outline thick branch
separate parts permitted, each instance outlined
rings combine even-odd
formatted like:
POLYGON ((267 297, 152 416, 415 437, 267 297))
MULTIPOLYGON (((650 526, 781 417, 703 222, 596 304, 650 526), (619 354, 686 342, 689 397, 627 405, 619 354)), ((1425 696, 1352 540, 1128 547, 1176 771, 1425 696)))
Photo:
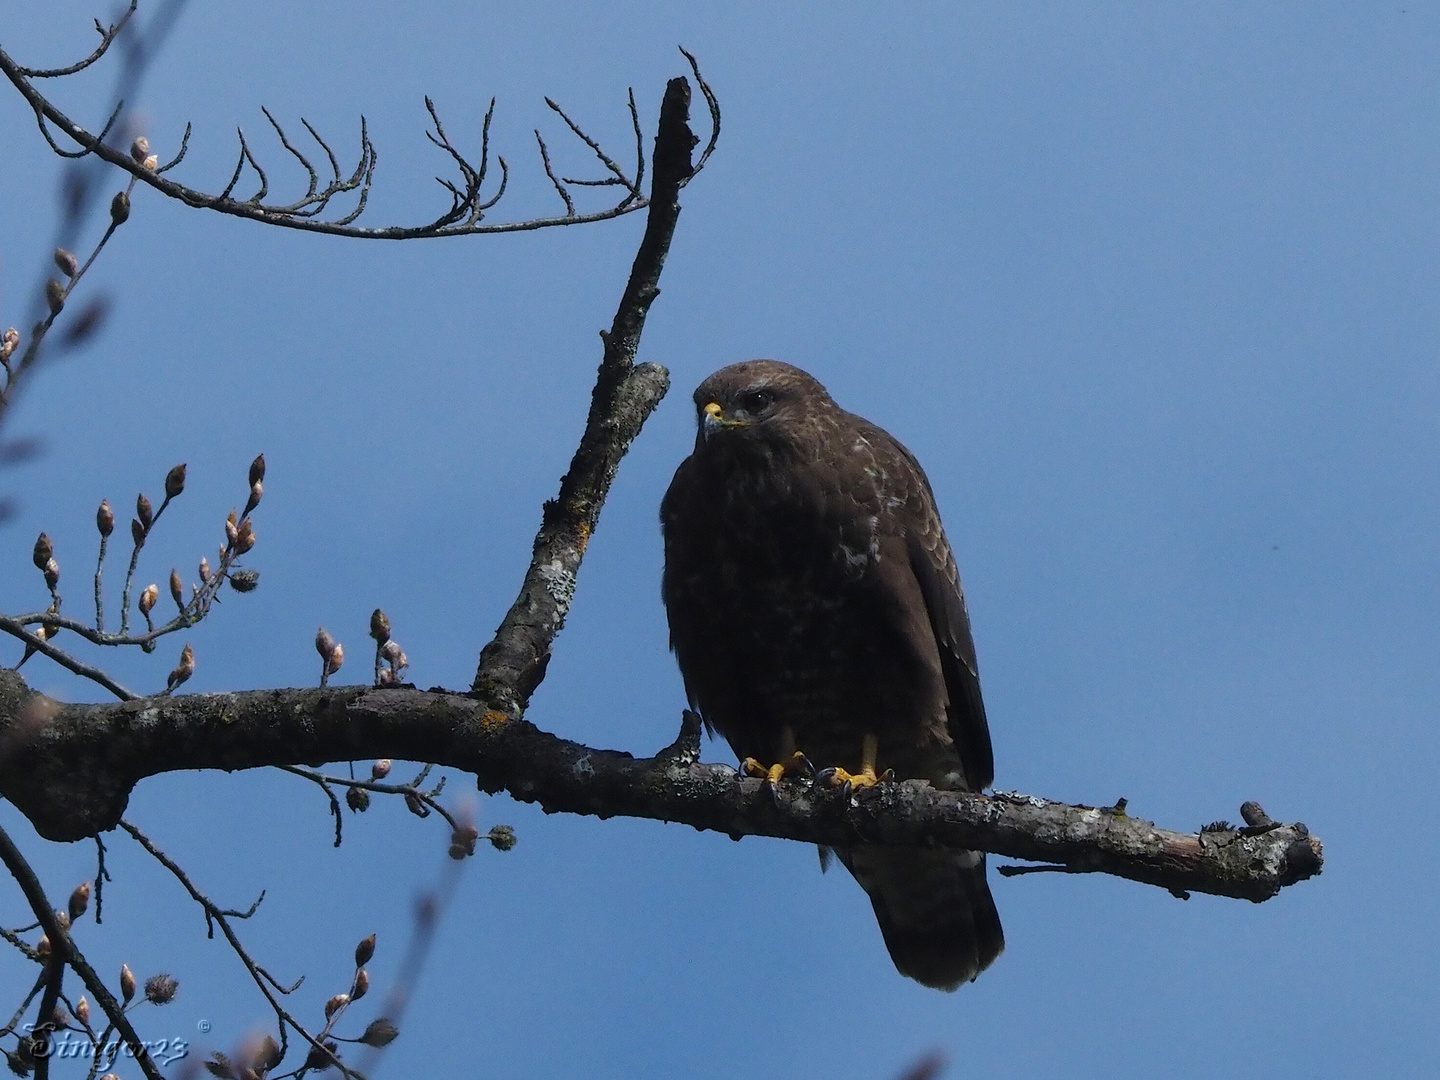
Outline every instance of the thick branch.
POLYGON ((481 787, 559 812, 649 818, 740 836, 761 835, 839 846, 862 842, 955 846, 1115 875, 1181 892, 1201 892, 1260 901, 1321 871, 1322 845, 1301 825, 1177 834, 1116 810, 1073 806, 1020 795, 943 792, 916 781, 880 785, 863 801, 795 780, 770 791, 726 766, 698 763, 699 722, 691 715, 676 744, 647 760, 556 738, 469 695, 357 687, 279 690, 151 699, 103 705, 60 705, 30 691, 18 674, 0 671, 0 794, 12 801, 47 839, 76 841, 117 824, 135 783, 147 776, 176 770, 245 768, 381 758, 428 761, 474 773, 481 787))

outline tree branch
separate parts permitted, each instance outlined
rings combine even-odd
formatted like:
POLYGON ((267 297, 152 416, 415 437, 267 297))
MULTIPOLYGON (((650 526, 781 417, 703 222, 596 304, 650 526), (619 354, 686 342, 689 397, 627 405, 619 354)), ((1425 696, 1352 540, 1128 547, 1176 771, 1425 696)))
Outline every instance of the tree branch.
MULTIPOLYGON (((285 151, 298 160, 307 175, 307 193, 289 204, 268 204, 263 201, 270 188, 265 173, 240 131, 240 149, 233 175, 224 189, 215 195, 177 183, 163 175, 179 163, 188 144, 189 126, 179 154, 167 165, 147 168, 143 160, 107 143, 107 136, 124 107, 118 103, 106 127, 97 136, 74 121, 36 88, 33 79, 65 75, 98 61, 123 26, 124 20, 101 35, 108 35, 92 56, 72 67, 41 71, 20 65, 0 47, 0 70, 31 107, 42 135, 58 155, 74 158, 94 156, 125 171, 163 195, 189 205, 285 228, 365 239, 405 240, 448 236, 526 231, 609 220, 646 208, 650 201, 638 194, 615 163, 575 122, 550 102, 574 134, 597 155, 612 175, 603 182, 580 181, 587 186, 605 186, 614 180, 626 193, 616 204, 598 211, 577 213, 551 169, 543 139, 540 144, 542 162, 568 205, 566 214, 520 221, 486 222, 483 215, 503 197, 510 171, 503 158, 498 159, 503 174, 496 194, 486 199, 480 190, 488 169, 490 110, 486 115, 482 132, 480 166, 474 168, 447 138, 432 101, 425 101, 436 130, 426 136, 447 154, 459 170, 463 186, 439 180, 452 196, 452 206, 431 223, 415 226, 370 227, 351 224, 364 212, 379 157, 362 116, 359 159, 351 176, 342 178, 334 152, 305 119, 300 120, 330 161, 333 177, 322 189, 317 172, 269 111, 261 109, 285 151), (332 220, 319 220, 335 197, 356 192, 356 205, 350 212, 332 220), (247 165, 260 184, 257 194, 244 199, 231 196, 247 165), (50 133, 49 124, 80 149, 64 150, 50 133)), ((703 81, 693 55, 684 52, 711 111, 713 134, 699 163, 682 181, 699 171, 719 135, 719 113, 715 95, 703 81)))
POLYGON ((623 455, 669 387, 668 373, 658 365, 634 363, 649 306, 659 294, 658 284, 680 211, 678 192, 694 174, 690 154, 698 141, 688 126, 691 90, 684 77, 670 80, 662 103, 653 159, 653 181, 646 229, 610 331, 601 333, 604 347, 585 430, 556 499, 546 503, 522 590, 492 640, 482 651, 472 690, 499 704, 509 716, 518 717, 544 676, 553 640, 563 625, 575 587, 579 565, 623 455))
POLYGON ((772 789, 725 766, 698 762, 700 721, 689 713, 677 742, 650 759, 594 748, 552 736, 469 695, 408 689, 308 688, 151 699, 100 705, 60 705, 30 691, 17 673, 0 671, 0 794, 12 801, 49 840, 76 840, 114 827, 135 784, 145 777, 175 770, 248 768, 384 758, 433 762, 475 774, 480 787, 560 812, 663 820, 728 834, 770 836, 840 847, 858 842, 955 846, 1111 874, 1178 892, 1200 892, 1260 901, 1321 871, 1322 844, 1299 824, 1188 833, 1169 832, 1119 810, 1074 806, 1011 793, 986 795, 936 790, 919 781, 881 784, 861 800, 796 779, 772 789))

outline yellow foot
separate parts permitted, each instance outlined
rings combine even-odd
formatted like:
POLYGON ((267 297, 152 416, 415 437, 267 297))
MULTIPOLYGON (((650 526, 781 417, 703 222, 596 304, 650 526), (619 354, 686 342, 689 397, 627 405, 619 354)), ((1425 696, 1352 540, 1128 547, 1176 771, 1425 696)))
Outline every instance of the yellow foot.
POLYGON ((839 767, 825 770, 822 776, 826 786, 839 787, 848 783, 853 790, 861 790, 873 787, 879 783, 893 779, 893 769, 887 769, 878 776, 872 765, 866 765, 859 774, 853 774, 839 767))
POLYGON ((803 753, 796 750, 787 761, 766 767, 753 757, 748 757, 742 762, 741 771, 748 776, 763 778, 770 785, 777 784, 783 777, 795 775, 810 775, 813 771, 809 762, 803 753))

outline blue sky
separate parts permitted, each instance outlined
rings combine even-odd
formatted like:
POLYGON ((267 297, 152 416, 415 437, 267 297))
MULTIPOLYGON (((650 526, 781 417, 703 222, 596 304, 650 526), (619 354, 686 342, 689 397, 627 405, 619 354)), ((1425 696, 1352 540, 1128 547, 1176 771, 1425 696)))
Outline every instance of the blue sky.
MULTIPOLYGON (((442 210, 441 157, 423 140, 423 94, 433 96, 453 138, 473 141, 491 94, 499 98, 492 140, 512 163, 512 215, 555 210, 529 131, 543 126, 567 171, 589 166, 543 107, 547 93, 623 153, 632 85, 648 130, 682 44, 695 53, 725 108, 720 150, 683 198, 684 210, 640 356, 669 366, 676 386, 627 457, 583 569, 576 604, 530 719, 572 739, 648 754, 674 737, 683 700, 659 605, 658 499, 692 439, 689 389, 725 362, 772 355, 812 370, 841 402, 900 436, 929 471, 966 582, 1002 787, 1078 802, 1114 801, 1171 828, 1196 828, 1253 798, 1326 841, 1326 872, 1263 905, 1169 894, 1102 877, 991 878, 1009 946, 993 970, 952 996, 927 991, 894 974, 861 890, 798 844, 717 837, 653 823, 549 817, 499 798, 478 804, 483 823, 512 822, 521 844, 471 861, 386 1075, 888 1076, 933 1047, 951 1055, 953 1076, 1432 1076, 1440 1060, 1435 1024, 1437 699, 1437 272, 1440 268, 1440 11, 1392 4, 1043 5, 466 4, 282 3, 192 4, 146 84, 140 107, 162 160, 195 122, 183 183, 223 188, 240 124, 284 175, 259 106, 296 126, 301 114, 349 151, 363 112, 380 151, 372 221, 418 223, 442 210)), ((270 462, 254 555, 262 586, 194 632, 197 691, 313 682, 318 624, 348 645, 347 678, 363 678, 366 618, 384 606, 421 685, 463 686, 516 589, 539 517, 582 429, 591 379, 643 222, 399 245, 298 235, 190 210, 146 194, 89 279, 118 302, 106 335, 39 377, 8 423, 47 440, 47 455, 2 477, 23 514, 0 534, 0 608, 43 605, 29 545, 48 530, 71 592, 83 596, 99 498, 121 507, 186 460, 191 483, 146 550, 146 581, 212 552, 255 452, 270 462)), ((290 776, 258 774, 165 776, 140 785, 129 814, 226 905, 268 894, 243 935, 277 977, 310 976, 293 1005, 310 1019, 346 979, 354 941, 377 930, 376 984, 394 974, 414 892, 443 869, 444 831, 384 802, 349 822, 337 852, 322 795, 290 776)), ((182 993, 144 1032, 227 1050, 268 1011, 172 881, 115 835, 104 927, 83 926, 80 940, 101 970, 173 971, 182 993)), ((0 91, 0 322, 10 324, 49 259, 59 171, 17 95, 0 91)), ((94 3, 0 1, 0 42, 22 63, 63 64, 89 50, 94 3)), ((92 848, 44 846, 11 809, 0 810, 58 898, 93 872, 92 848)), ((53 88, 71 114, 97 128, 109 77, 53 88)), ((124 682, 157 690, 174 660, 113 657, 124 682)), ((93 691, 32 661, 33 684, 74 700, 93 691)), ((0 987, 29 983, 26 968, 0 953, 0 987)), ((0 902, 6 926, 25 920, 13 889, 0 902)))

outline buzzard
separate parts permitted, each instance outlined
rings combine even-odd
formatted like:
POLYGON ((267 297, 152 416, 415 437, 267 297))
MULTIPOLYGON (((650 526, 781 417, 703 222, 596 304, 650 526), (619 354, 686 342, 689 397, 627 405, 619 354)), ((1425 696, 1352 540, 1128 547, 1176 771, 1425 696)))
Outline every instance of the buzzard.
MULTIPOLYGON (((660 507, 665 553, 663 592, 672 643, 692 707, 729 742, 749 773, 774 781, 811 763, 824 770, 816 779, 863 789, 889 777, 922 779, 940 788, 979 791, 993 780, 993 757, 967 612, 956 567, 927 479, 913 455, 887 432, 838 406, 816 379, 798 368, 771 359, 726 366, 706 379, 694 393, 699 428, 693 452, 679 467, 660 507)), ((869 895, 889 952, 899 972, 931 987, 953 990, 985 969, 1003 949, 1003 935, 980 852, 858 845, 835 853, 869 895)))

